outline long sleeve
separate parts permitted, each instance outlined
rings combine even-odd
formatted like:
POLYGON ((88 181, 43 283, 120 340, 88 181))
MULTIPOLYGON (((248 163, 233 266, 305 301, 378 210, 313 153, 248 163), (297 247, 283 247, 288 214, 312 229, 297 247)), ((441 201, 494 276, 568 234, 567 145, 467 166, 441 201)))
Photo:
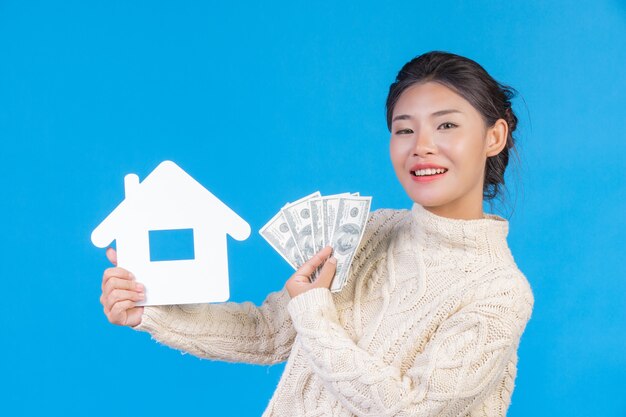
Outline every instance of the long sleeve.
MULTIPOLYGON (((417 354, 409 369, 405 372, 384 362, 358 346, 341 326, 331 293, 323 288, 310 290, 293 298, 287 306, 308 362, 327 388, 342 405, 358 416, 465 416, 473 406, 485 396, 502 377, 509 361, 514 357, 521 335, 530 316, 533 302, 532 295, 512 286, 489 292, 468 302, 442 322, 421 352, 417 354)), ((416 337, 406 337, 408 342, 416 337)))
POLYGON ((190 353, 199 357, 234 362, 242 362, 262 364, 272 364, 286 361, 295 338, 295 332, 286 306, 291 298, 284 287, 282 290, 270 293, 259 308, 251 302, 236 303, 230 302, 215 304, 204 304, 161 306, 145 306, 141 323, 133 329, 149 332, 154 339, 171 347, 190 353))
MULTIPOLYGON (((203 304, 145 307, 141 323, 133 329, 149 332, 155 340, 169 346, 192 354, 198 357, 235 362, 270 364, 286 361, 290 353, 296 334, 287 306, 291 298, 284 287, 281 291, 270 293, 259 308, 250 302, 238 303, 203 304)), ((387 217, 395 215, 393 211, 380 209, 371 213, 362 241, 366 242, 379 231, 387 217)), ((353 264, 353 271, 364 258, 368 258, 371 248, 364 244, 356 254, 353 264)))

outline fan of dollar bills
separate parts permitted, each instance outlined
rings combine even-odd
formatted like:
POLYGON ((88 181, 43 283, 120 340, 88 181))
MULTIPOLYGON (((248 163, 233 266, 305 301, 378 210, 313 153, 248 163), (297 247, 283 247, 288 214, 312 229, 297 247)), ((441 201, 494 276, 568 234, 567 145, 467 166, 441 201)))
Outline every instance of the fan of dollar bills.
MULTIPOLYGON (((333 249, 333 254, 337 260, 337 268, 330 290, 334 292, 341 291, 346 281, 354 254, 360 243, 369 215, 371 198, 348 193, 323 196, 318 191, 291 203, 287 204, 264 226, 259 230, 262 236, 295 270, 326 246, 330 245, 333 249)), ((319 270, 310 279, 314 281, 319 270)))

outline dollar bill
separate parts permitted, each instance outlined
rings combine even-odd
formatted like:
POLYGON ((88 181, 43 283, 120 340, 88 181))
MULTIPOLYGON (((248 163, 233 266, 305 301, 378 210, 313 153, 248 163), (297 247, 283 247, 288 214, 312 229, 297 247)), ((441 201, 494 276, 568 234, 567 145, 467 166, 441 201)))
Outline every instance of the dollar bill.
POLYGON ((295 269, 299 268, 304 262, 304 260, 295 242, 295 240, 282 211, 279 211, 269 222, 260 229, 260 235, 295 269))
POLYGON ((354 254, 359 245, 369 216, 371 197, 341 197, 339 201, 331 244, 333 248, 333 254, 337 260, 337 269, 330 289, 334 292, 341 290, 347 279, 354 254))
POLYGON ((313 240, 314 246, 314 253, 319 252, 324 246, 324 235, 323 230, 324 226, 324 222, 322 202, 321 198, 314 198, 308 201, 311 215, 312 233, 313 240))
POLYGON ((295 240, 295 243, 303 259, 308 260, 316 254, 313 238, 311 212, 309 200, 320 196, 319 191, 302 198, 282 208, 282 212, 295 240))
MULTIPOLYGON (((260 231, 261 236, 296 270, 326 246, 333 246, 333 254, 337 260, 337 268, 330 289, 333 293, 339 291, 344 287, 348 277, 354 254, 360 243, 369 215, 371 197, 362 197, 357 193, 345 193, 323 196, 317 191, 291 203, 285 204, 280 210, 260 231)), ((309 277, 312 282, 316 280, 323 264, 309 277)))
POLYGON ((323 248, 331 243, 334 230, 334 226, 336 222, 336 215, 339 204, 340 199, 351 195, 348 193, 344 193, 332 195, 321 197, 322 203, 323 217, 324 221, 323 228, 323 248))

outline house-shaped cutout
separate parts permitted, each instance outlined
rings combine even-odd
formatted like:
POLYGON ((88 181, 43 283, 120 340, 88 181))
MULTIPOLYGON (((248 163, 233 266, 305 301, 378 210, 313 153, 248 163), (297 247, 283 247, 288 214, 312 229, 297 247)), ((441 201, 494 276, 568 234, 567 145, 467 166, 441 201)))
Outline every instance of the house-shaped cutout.
POLYGON ((118 265, 132 272, 138 281, 144 284, 146 289, 146 299, 138 305, 155 305, 218 302, 226 301, 229 297, 228 260, 227 253, 227 234, 238 240, 246 240, 250 234, 250 226, 243 219, 172 161, 163 161, 140 183, 137 175, 131 174, 124 177, 125 199, 92 231, 91 240, 98 247, 105 248, 116 239, 118 265), (151 261, 149 236, 151 231, 176 230, 193 228, 194 259, 151 261))

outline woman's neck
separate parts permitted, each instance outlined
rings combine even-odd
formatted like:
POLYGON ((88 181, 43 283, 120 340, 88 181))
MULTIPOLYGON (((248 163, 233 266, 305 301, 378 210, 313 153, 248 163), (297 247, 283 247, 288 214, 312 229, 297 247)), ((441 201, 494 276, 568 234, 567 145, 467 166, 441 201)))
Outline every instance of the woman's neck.
POLYGON ((441 217, 452 219, 465 220, 472 220, 483 219, 484 215, 482 207, 477 208, 473 208, 470 210, 455 210, 454 208, 447 206, 439 206, 427 207, 425 206, 423 207, 431 213, 441 217))
POLYGON ((415 202, 411 211, 414 227, 414 232, 420 236, 422 247, 436 253, 458 252, 461 256, 470 254, 494 256, 497 252, 497 257, 509 251, 506 239, 508 234, 508 221, 497 215, 483 213, 478 219, 466 219, 450 218, 436 214, 415 202))
POLYGON ((456 200, 451 201, 445 204, 437 206, 430 206, 421 204, 421 206, 430 212, 438 216, 450 219, 469 220, 484 219, 485 217, 483 212, 482 199, 482 194, 468 194, 456 200))

